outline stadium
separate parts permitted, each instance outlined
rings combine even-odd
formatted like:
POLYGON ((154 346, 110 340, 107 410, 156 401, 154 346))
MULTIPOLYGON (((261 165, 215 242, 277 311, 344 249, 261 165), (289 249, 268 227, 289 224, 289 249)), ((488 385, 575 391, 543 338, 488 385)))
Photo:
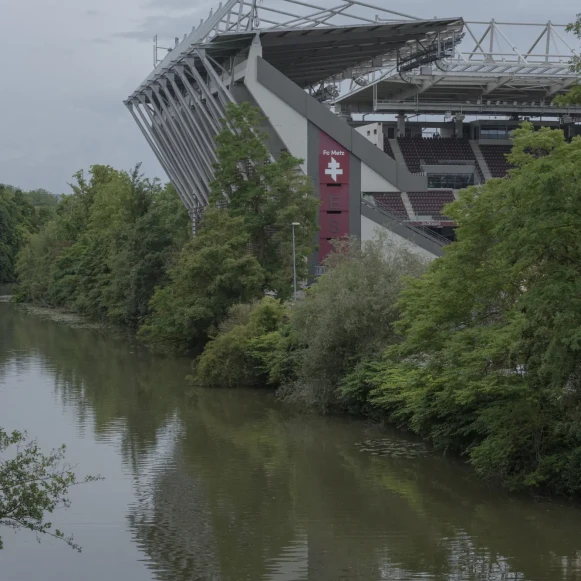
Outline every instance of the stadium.
POLYGON ((430 259, 442 255, 444 246, 454 239, 455 224, 444 213, 443 207, 456 198, 461 188, 507 175, 511 133, 525 118, 536 126, 561 127, 569 139, 580 132, 581 107, 557 107, 552 100, 565 92, 578 80, 569 63, 576 54, 561 23, 527 24, 515 22, 471 22, 460 17, 423 19, 358 0, 335 0, 330 7, 322 0, 313 4, 295 0, 229 0, 217 7, 158 62, 150 75, 125 102, 153 152, 171 180, 196 225, 207 203, 216 159, 214 138, 221 129, 225 108, 230 103, 250 102, 263 112, 270 153, 275 159, 284 150, 304 160, 300 169, 313 180, 316 195, 320 198, 318 246, 312 259, 313 275, 320 271, 320 265, 331 249, 331 240, 348 235, 369 240, 379 228, 392 242, 430 259))

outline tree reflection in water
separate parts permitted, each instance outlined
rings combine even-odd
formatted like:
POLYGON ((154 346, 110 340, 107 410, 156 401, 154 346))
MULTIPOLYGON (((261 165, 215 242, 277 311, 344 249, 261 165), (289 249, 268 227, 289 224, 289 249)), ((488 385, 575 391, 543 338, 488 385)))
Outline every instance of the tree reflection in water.
POLYGON ((266 391, 188 391, 183 378, 189 371, 189 361, 154 357, 129 337, 68 326, 30 316, 9 305, 0 305, 0 373, 40 361, 42 373, 52 376, 61 406, 73 406, 79 430, 94 429, 94 438, 115 444, 133 479, 134 499, 123 518, 154 577, 161 580, 211 580, 320 581, 393 579, 571 581, 581 579, 581 513, 576 507, 538 502, 479 484, 465 466, 429 451, 400 434, 345 418, 303 416, 281 405, 266 391))

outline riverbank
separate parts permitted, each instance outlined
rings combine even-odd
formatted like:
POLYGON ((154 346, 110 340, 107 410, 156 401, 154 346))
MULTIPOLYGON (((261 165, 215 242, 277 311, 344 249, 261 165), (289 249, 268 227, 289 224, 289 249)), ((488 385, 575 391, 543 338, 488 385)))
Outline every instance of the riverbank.
POLYGON ((100 322, 93 321, 86 317, 69 309, 62 307, 44 307, 30 303, 13 302, 13 295, 8 295, 4 296, 0 296, 0 303, 13 303, 16 308, 32 315, 58 323, 62 323, 74 328, 81 328, 108 331, 116 335, 128 333, 127 331, 109 324, 100 322))
POLYGON ((435 452, 394 429, 373 427, 348 417, 299 414, 262 390, 232 389, 196 390, 196 398, 184 396, 184 377, 189 370, 190 360, 155 356, 132 341, 30 315, 10 304, 0 304, 0 409, 4 426, 28 430, 43 449, 66 443, 68 459, 80 474, 100 473, 106 481, 77 488, 71 512, 55 512, 54 519, 85 548, 79 555, 45 538, 40 546, 25 533, 3 535, 2 579, 42 579, 50 569, 50 578, 62 581, 100 581, 105 578, 133 581, 212 579, 235 581, 242 579, 364 581, 383 579, 465 580, 580 581, 581 510, 568 503, 540 502, 524 495, 514 495, 484 483, 462 463, 435 452))

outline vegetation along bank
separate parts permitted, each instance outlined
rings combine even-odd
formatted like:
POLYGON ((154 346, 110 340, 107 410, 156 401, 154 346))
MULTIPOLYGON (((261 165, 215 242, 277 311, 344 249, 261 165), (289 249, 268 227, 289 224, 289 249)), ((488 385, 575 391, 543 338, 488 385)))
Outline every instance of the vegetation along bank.
MULTIPOLYGON (((295 170, 300 161, 287 154, 272 162, 259 131, 258 112, 247 106, 231 106, 227 117, 242 138, 225 131, 218 136, 218 164, 210 202, 194 237, 188 216, 172 187, 142 178, 137 170, 126 172, 94 165, 87 176, 77 173, 71 194, 63 196, 54 209, 41 215, 21 194, 5 188, 0 192, 0 223, 11 225, 0 230, 0 281, 18 280, 18 299, 46 306, 66 307, 97 320, 130 328, 155 349, 193 356, 192 382, 207 387, 269 386, 283 398, 319 412, 345 412, 368 415, 409 429, 441 449, 465 456, 480 475, 501 480, 508 487, 577 495, 581 492, 581 236, 581 138, 567 144, 561 131, 545 129, 535 132, 527 123, 515 133, 509 178, 466 189, 446 211, 458 224, 457 241, 429 267, 411 254, 391 248, 380 238, 363 245, 345 239, 327 260, 327 270, 296 305, 292 304, 292 222, 297 222, 297 255, 308 256, 316 229, 317 204, 308 179, 295 170)), ((299 279, 307 278, 306 263, 298 262, 299 279)))

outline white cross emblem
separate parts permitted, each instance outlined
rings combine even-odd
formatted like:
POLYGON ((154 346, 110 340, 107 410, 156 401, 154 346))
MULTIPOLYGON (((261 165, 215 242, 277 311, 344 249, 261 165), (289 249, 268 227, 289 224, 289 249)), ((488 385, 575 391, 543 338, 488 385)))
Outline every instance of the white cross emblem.
POLYGON ((326 175, 330 175, 332 177, 333 181, 337 182, 337 176, 343 175, 343 170, 340 165, 335 159, 334 157, 331 157, 331 161, 328 164, 328 168, 324 170, 326 175))

